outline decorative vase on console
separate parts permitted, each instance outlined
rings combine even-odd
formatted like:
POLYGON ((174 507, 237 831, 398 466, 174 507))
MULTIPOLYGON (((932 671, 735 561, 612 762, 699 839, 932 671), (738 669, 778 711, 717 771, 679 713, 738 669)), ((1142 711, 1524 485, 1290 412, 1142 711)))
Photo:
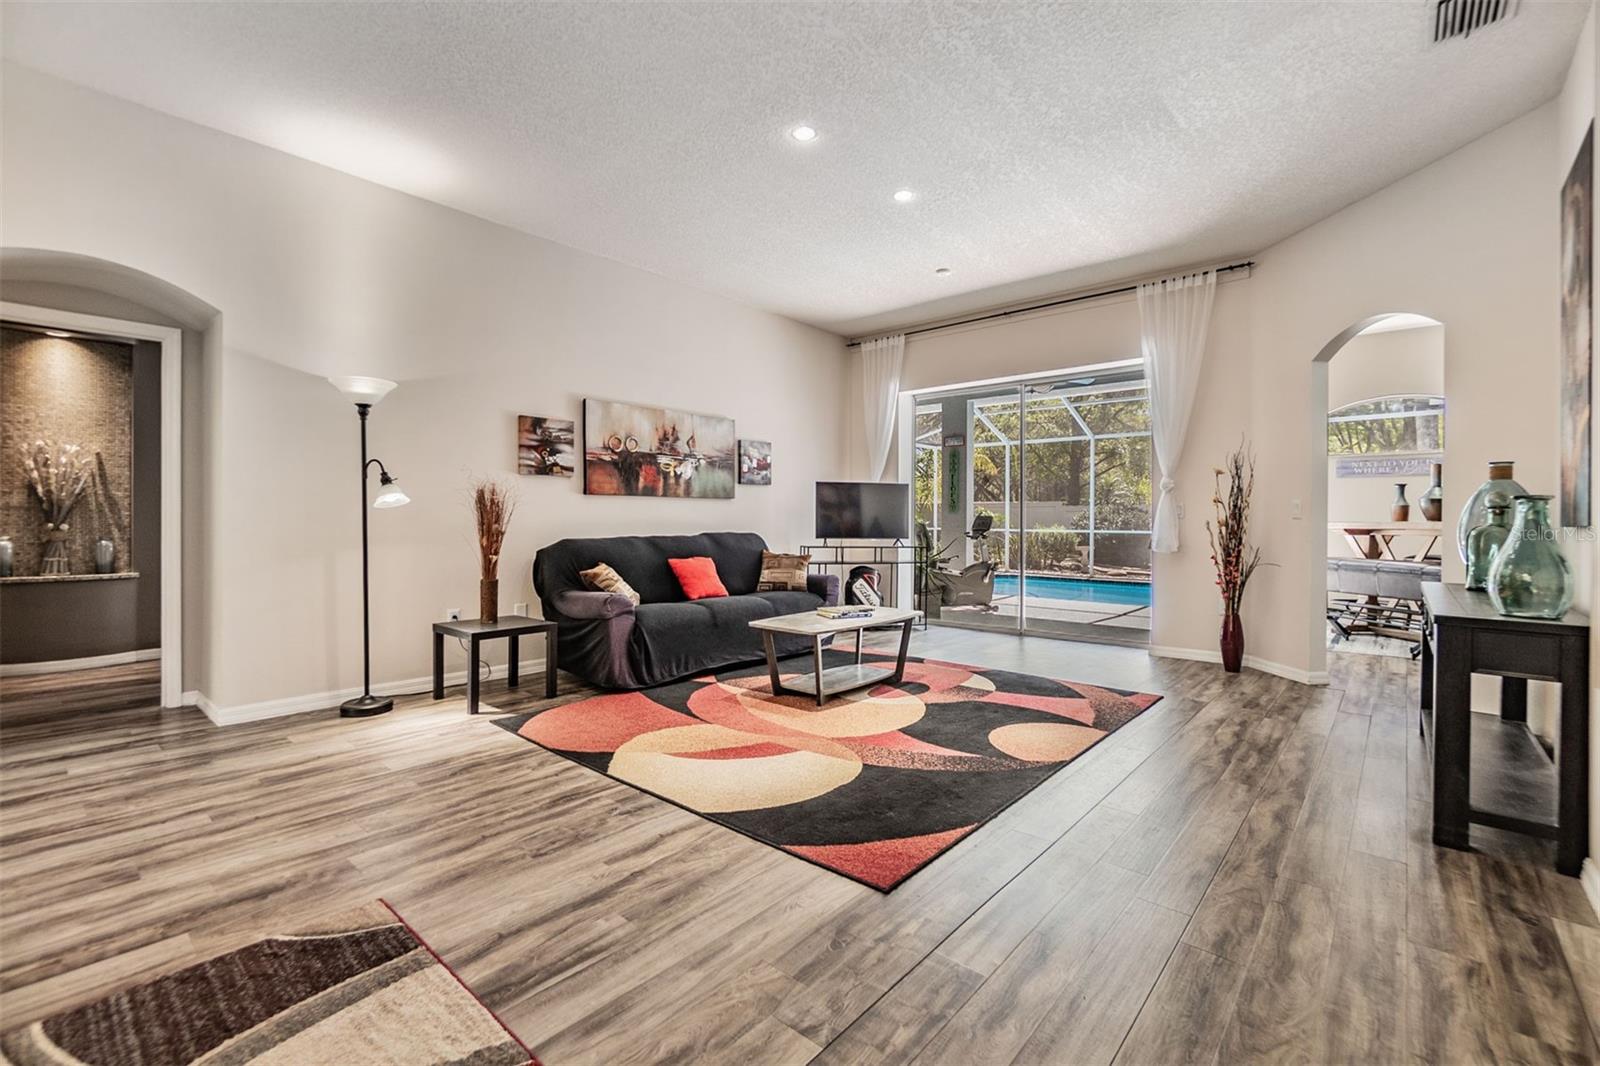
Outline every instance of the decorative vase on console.
POLYGON ((1503 546, 1510 532, 1507 519, 1512 500, 1504 494, 1497 491, 1489 493, 1485 500, 1488 521, 1472 530, 1468 535, 1465 586, 1468 590, 1485 591, 1489 573, 1497 553, 1503 546))
POLYGON ((1472 529, 1485 524, 1487 517, 1484 501, 1489 493, 1499 491, 1511 499, 1527 493, 1526 489, 1513 479, 1513 461, 1499 460, 1489 462, 1489 477, 1471 496, 1463 508, 1458 521, 1456 538, 1460 557, 1464 563, 1467 559, 1467 539, 1472 529))
POLYGON ((0 577, 8 577, 13 576, 14 568, 14 544, 9 536, 0 536, 0 577))
POLYGON ((1391 520, 1397 523, 1409 521, 1410 505, 1405 495, 1406 483, 1396 483, 1397 493, 1391 509, 1391 520))
POLYGON ((1515 498, 1516 516, 1504 545, 1496 554, 1487 579, 1487 590, 1494 605, 1502 615, 1558 620, 1570 608, 1574 594, 1572 571, 1557 543, 1549 520, 1548 505, 1552 497, 1547 495, 1520 495, 1515 498))
POLYGON ((1430 486, 1420 498, 1418 502, 1425 520, 1429 522, 1439 522, 1442 517, 1442 462, 1432 462, 1430 466, 1430 486))
POLYGON ((95 573, 100 574, 109 574, 114 571, 115 555, 115 545, 109 538, 99 538, 94 545, 94 553, 95 573))

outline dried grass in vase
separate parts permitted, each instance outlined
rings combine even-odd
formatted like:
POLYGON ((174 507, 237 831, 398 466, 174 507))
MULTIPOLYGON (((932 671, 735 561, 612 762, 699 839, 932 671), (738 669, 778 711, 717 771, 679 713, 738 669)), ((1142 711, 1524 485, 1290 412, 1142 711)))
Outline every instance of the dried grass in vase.
POLYGON ((503 542, 516 505, 515 497, 502 485, 490 478, 474 482, 473 503, 480 556, 480 620, 491 623, 498 620, 498 570, 503 542))
POLYGON ((80 445, 56 444, 40 440, 23 447, 24 465, 29 485, 37 496, 44 512, 46 531, 41 572, 45 574, 64 574, 68 572, 69 517, 89 485, 92 469, 80 445))
POLYGON ((1216 514, 1215 523, 1207 521, 1206 526, 1211 548, 1211 558, 1217 575, 1216 582, 1223 599, 1224 612, 1221 634, 1221 653, 1225 670, 1237 673, 1242 663, 1244 636, 1240 614, 1243 596, 1249 580, 1262 561, 1260 547, 1252 548, 1247 541, 1247 530, 1254 476, 1255 460, 1252 452, 1242 443, 1228 458, 1226 468, 1215 468, 1215 493, 1212 501, 1216 514))

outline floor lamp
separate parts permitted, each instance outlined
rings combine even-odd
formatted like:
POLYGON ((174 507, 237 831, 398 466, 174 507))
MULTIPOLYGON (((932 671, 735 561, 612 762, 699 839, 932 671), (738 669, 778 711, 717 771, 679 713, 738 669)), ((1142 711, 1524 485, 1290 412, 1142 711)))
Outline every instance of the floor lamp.
POLYGON ((375 463, 380 471, 380 488, 371 505, 375 508, 398 507, 411 502, 379 459, 367 457, 367 422, 371 408, 395 387, 396 382, 370 377, 335 377, 328 380, 355 404, 360 424, 361 462, 362 592, 363 612, 363 662, 364 672, 363 695, 340 704, 341 717, 365 717, 385 713, 393 708, 394 700, 389 697, 375 697, 371 690, 370 639, 370 592, 367 502, 369 470, 375 463))

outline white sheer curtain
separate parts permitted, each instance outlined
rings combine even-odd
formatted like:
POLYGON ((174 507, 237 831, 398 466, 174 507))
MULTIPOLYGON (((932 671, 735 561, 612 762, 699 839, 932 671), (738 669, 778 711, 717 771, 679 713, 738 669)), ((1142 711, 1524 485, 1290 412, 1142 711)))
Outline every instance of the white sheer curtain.
POLYGON ((1153 445, 1162 474, 1153 522, 1152 551, 1169 553, 1179 550, 1179 527, 1173 495, 1176 487, 1173 477, 1179 465, 1202 366, 1216 279, 1215 270, 1140 285, 1137 292, 1144 369, 1149 388, 1153 445))
POLYGON ((877 482, 881 477, 892 446, 904 355, 904 334, 895 334, 861 342, 859 353, 867 464, 866 478, 877 482))

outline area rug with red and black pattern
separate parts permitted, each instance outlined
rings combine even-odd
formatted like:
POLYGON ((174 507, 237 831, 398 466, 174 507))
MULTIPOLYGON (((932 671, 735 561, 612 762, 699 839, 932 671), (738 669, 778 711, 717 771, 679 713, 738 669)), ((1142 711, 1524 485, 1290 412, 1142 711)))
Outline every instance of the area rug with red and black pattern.
MULTIPOLYGON (((772 696, 765 664, 735 668, 641 691, 601 694, 535 712, 496 719, 496 724, 548 750, 882 892, 891 889, 1159 700, 1159 696, 1057 680, 1005 670, 910 657, 903 681, 837 697, 820 709, 809 696, 772 696)), ((786 677, 810 668, 809 656, 783 662, 786 677)), ((825 666, 853 661, 845 652, 827 651, 825 666)), ((873 664, 892 665, 892 656, 867 654, 873 664)))

